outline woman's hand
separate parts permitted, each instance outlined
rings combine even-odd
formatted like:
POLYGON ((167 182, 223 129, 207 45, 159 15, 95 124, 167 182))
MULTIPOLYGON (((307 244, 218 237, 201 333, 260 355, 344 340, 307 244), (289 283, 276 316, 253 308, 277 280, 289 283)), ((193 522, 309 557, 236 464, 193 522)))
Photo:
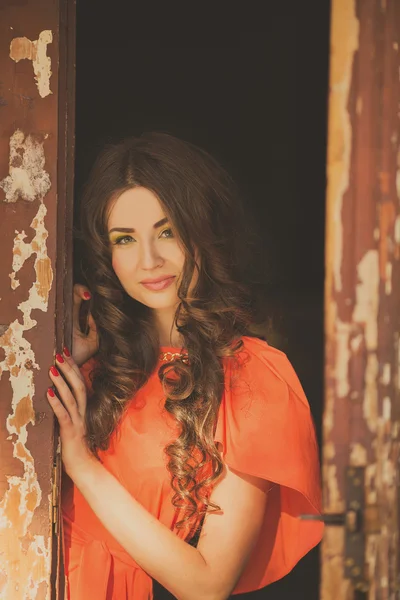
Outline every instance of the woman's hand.
POLYGON ((73 479, 74 474, 87 468, 96 459, 88 448, 84 438, 86 432, 85 419, 87 396, 85 382, 78 367, 73 358, 68 356, 68 350, 64 349, 64 355, 56 354, 56 361, 57 367, 52 366, 49 371, 49 375, 58 395, 50 387, 47 392, 47 398, 58 420, 60 427, 60 435, 62 446, 62 459, 66 473, 73 479), (65 380, 61 375, 59 370, 63 373, 65 380))
POLYGON ((90 312, 88 312, 87 319, 87 331, 82 332, 79 319, 81 305, 82 301, 86 301, 90 300, 91 296, 87 287, 76 283, 74 287, 73 324, 72 356, 76 364, 80 366, 84 363, 96 353, 98 349, 98 338, 96 325, 90 312))

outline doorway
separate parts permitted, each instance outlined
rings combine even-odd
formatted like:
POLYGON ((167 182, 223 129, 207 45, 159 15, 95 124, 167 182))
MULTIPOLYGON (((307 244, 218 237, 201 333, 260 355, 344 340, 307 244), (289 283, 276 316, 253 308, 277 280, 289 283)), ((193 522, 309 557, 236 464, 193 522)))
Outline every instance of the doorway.
MULTIPOLYGON (((106 142, 152 130, 162 130, 200 146, 212 154, 233 175, 257 224, 263 247, 262 256, 254 258, 263 264, 262 291, 270 310, 272 324, 268 341, 287 353, 297 372, 310 402, 320 442, 322 417, 324 348, 323 323, 326 113, 328 74, 329 0, 323 1, 297 15, 290 2, 273 3, 263 15, 248 11, 235 14, 230 5, 228 14, 213 6, 213 13, 166 14, 124 2, 114 2, 104 10, 92 0, 82 0, 77 7, 77 60, 75 205, 78 209, 81 189, 97 153, 106 142)), ((237 597, 273 599, 317 600, 319 584, 319 551, 317 547, 303 559, 286 578, 262 590, 237 597)), ((75 252, 75 281, 80 280, 78 246, 75 252)), ((156 588, 156 598, 169 597, 165 591, 156 588)))

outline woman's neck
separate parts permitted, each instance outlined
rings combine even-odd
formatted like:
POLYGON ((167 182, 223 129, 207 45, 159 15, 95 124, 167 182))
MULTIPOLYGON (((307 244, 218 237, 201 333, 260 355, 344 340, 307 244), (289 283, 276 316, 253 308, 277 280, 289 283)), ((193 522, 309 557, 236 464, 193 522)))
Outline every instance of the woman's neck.
POLYGON ((183 339, 177 330, 174 324, 174 320, 176 308, 172 307, 168 309, 154 310, 154 316, 159 338, 159 345, 166 347, 181 347, 183 344, 183 339))

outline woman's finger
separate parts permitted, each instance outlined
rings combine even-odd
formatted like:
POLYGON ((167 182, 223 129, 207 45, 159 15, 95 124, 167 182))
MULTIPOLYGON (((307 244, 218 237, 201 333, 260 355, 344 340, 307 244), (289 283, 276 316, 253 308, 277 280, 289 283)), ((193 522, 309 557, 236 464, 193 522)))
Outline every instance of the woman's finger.
POLYGON ((71 423, 71 419, 70 415, 64 406, 60 401, 55 394, 54 390, 50 386, 47 391, 47 397, 50 404, 60 424, 60 427, 64 427, 71 423))
POLYGON ((60 354, 56 354, 56 360, 60 366, 61 364, 62 366, 62 360, 61 362, 60 358, 67 362, 71 367, 79 378, 83 381, 83 377, 82 375, 79 367, 73 359, 71 355, 71 353, 67 347, 64 347, 62 357, 60 354))
POLYGON ((88 325, 90 330, 89 332, 89 336, 92 335, 96 335, 97 337, 97 328, 94 320, 91 313, 89 311, 88 316, 88 325))
POLYGON ((80 418, 79 409, 77 401, 71 390, 62 376, 56 367, 52 366, 49 371, 49 375, 51 380, 58 393, 58 395, 63 404, 65 408, 68 412, 73 423, 78 423, 80 418))
POLYGON ((80 308, 82 303, 82 301, 86 301, 90 299, 91 295, 87 287, 80 284, 75 284, 73 290, 73 322, 74 326, 78 331, 80 330, 79 323, 80 308))
MULTIPOLYGON (((68 386, 63 379, 63 382, 70 394, 74 399, 75 406, 78 406, 78 411, 81 416, 85 415, 86 405, 86 386, 82 375, 76 364, 71 357, 64 357, 57 353, 56 358, 57 366, 61 371, 67 382, 68 386)), ((67 399, 69 400, 69 398, 66 391, 67 399)))
POLYGON ((81 297, 83 297, 85 293, 88 293, 90 297, 90 291, 88 287, 82 284, 74 284, 73 288, 74 290, 74 294, 76 294, 80 296, 81 297))

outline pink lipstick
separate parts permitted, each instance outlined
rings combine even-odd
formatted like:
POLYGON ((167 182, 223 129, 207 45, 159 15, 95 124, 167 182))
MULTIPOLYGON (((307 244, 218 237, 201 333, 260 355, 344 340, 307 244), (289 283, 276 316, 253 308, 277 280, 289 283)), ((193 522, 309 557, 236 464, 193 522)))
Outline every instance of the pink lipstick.
POLYGON ((170 276, 158 277, 155 279, 144 279, 140 283, 146 288, 151 291, 156 292, 167 289, 175 279, 175 275, 168 275, 170 276))

